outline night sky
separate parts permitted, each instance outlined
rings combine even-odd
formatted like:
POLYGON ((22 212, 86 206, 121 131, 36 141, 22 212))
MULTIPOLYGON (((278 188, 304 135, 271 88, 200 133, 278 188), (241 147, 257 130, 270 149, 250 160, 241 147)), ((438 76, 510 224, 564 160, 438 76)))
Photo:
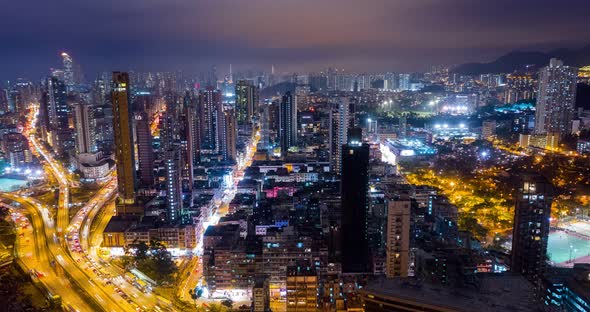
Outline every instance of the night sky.
POLYGON ((22 77, 36 79, 46 74, 49 67, 60 66, 59 52, 67 51, 79 62, 88 77, 100 70, 173 70, 198 71, 216 63, 222 72, 232 63, 235 68, 269 68, 272 63, 278 71, 305 71, 334 66, 353 71, 421 71, 434 64, 447 64, 490 60, 512 50, 546 50, 559 47, 574 48, 590 43, 590 26, 587 15, 590 10, 589 0, 336 0, 53 0, 4 0, 0 8, 0 80, 22 77))

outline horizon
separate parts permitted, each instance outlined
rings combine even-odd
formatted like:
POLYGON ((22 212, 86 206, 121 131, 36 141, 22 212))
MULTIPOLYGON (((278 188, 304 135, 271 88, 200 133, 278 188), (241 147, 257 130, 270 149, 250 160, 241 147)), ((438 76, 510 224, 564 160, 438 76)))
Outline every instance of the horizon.
POLYGON ((375 0, 369 3, 348 1, 314 3, 302 1, 296 3, 268 1, 237 3, 227 0, 214 2, 200 1, 193 2, 173 1, 160 4, 142 1, 129 1, 122 4, 112 0, 88 3, 68 2, 59 4, 29 0, 4 5, 0 18, 4 27, 0 28, 0 40, 6 44, 0 55, 0 78, 4 81, 19 78, 35 79, 46 74, 49 68, 60 65, 59 52, 68 51, 89 77, 95 72, 116 70, 197 72, 216 63, 223 71, 231 63, 235 70, 269 68, 272 64, 281 72, 306 72, 328 67, 342 68, 351 72, 423 72, 431 66, 452 65, 474 62, 487 62, 512 51, 549 51, 553 49, 582 47, 590 43, 590 34, 584 31, 586 21, 578 12, 587 11, 590 5, 586 1, 574 0, 566 6, 549 1, 531 1, 482 3, 460 0, 447 1, 443 4, 435 1, 395 1, 375 0))

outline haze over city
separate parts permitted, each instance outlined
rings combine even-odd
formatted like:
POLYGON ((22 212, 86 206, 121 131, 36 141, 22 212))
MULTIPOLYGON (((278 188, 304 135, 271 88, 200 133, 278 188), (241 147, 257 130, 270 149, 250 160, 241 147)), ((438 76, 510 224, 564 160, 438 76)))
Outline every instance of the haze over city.
POLYGON ((439 1, 428 0, 316 1, 230 1, 142 1, 66 1, 54 2, 27 0, 5 2, 0 13, 0 39, 3 43, 0 53, 2 69, 1 80, 24 75, 36 77, 57 65, 54 59, 55 51, 66 51, 78 58, 88 73, 114 69, 155 70, 183 70, 190 73, 215 63, 225 71, 230 63, 239 68, 269 69, 272 63, 281 71, 308 71, 330 66, 356 71, 392 70, 397 71, 423 71, 436 64, 457 64, 473 61, 488 61, 514 50, 544 51, 557 48, 576 48, 590 43, 586 17, 579 13, 589 10, 585 0, 573 0, 562 2, 548 0, 536 1, 475 1, 461 0, 439 1))
POLYGON ((0 11, 0 311, 271 312, 395 312, 590 311, 590 35, 586 13, 590 8, 588 1, 348 0, 218 0, 40 1, 24 0, 3 2, 0 11))

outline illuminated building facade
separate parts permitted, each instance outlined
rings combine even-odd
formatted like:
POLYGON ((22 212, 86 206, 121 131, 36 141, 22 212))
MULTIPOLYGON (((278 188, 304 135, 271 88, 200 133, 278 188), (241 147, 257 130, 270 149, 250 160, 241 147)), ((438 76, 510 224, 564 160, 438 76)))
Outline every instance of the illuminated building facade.
POLYGON ((132 133, 131 114, 129 102, 129 75, 125 72, 113 72, 112 77, 112 83, 111 96, 113 108, 113 125, 115 149, 115 159, 117 167, 118 193, 120 203, 126 205, 135 203, 136 182, 135 179, 135 161, 133 144, 132 139, 132 133))
POLYGON ((242 125, 245 124, 251 124, 255 115, 256 115, 258 99, 258 91, 256 87, 249 82, 245 80, 239 80, 236 84, 236 101, 235 105, 236 109, 236 117, 238 124, 242 125))
POLYGON ((397 277, 407 277, 409 273, 410 261, 410 241, 411 203, 408 196, 401 198, 396 198, 388 202, 387 232, 386 275, 388 278, 397 277))
POLYGON ((575 102, 577 74, 577 68, 563 65, 562 60, 551 59, 549 66, 544 67, 540 72, 539 77, 539 87, 535 117, 535 125, 534 132, 538 135, 547 135, 556 136, 559 138, 570 133, 572 128, 571 123, 575 113, 575 102))
POLYGON ((521 180, 516 196, 516 202, 513 233, 512 254, 511 271, 523 275, 534 283, 538 280, 545 269, 547 257, 547 247, 549 232, 549 221, 553 196, 553 188, 547 179, 541 176, 524 174, 521 180))
POLYGON ((292 94, 291 92, 287 92, 282 98, 279 109, 279 133, 281 152, 284 156, 286 154, 289 148, 297 145, 297 96, 292 94))

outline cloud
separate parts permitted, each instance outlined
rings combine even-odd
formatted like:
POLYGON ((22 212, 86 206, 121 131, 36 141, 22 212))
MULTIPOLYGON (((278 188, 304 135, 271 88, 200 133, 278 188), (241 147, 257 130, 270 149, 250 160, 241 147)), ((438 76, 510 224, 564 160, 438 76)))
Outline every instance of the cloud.
POLYGON ((112 0, 90 1, 63 0, 59 1, 22 0, 5 3, 0 12, 0 40, 3 44, 0 53, 0 78, 11 78, 15 75, 43 75, 47 68, 59 62, 57 56, 60 50, 69 51, 88 71, 118 68, 131 68, 159 70, 184 68, 191 70, 214 63, 232 63, 237 67, 279 64, 286 69, 303 71, 329 65, 335 65, 359 71, 390 70, 423 70, 427 65, 489 59, 513 49, 552 47, 590 42, 585 15, 578 13, 589 11, 590 2, 581 0, 554 1, 550 0, 488 1, 458 0, 236 0, 112 0))

